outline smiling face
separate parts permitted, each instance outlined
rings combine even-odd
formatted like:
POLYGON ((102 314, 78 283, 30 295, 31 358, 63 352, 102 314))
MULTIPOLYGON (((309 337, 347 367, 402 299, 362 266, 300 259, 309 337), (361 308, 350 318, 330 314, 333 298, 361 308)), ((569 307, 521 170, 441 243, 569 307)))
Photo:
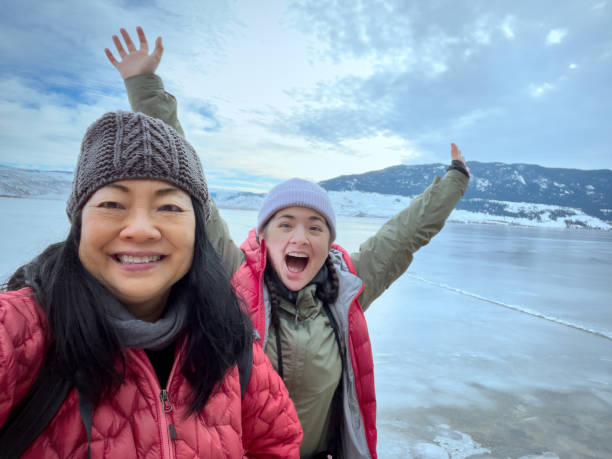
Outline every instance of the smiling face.
POLYGON ((292 291, 298 291, 308 284, 315 276, 323 265, 328 255, 330 247, 330 232, 324 217, 319 213, 312 209, 304 207, 288 207, 279 211, 272 217, 263 230, 263 237, 266 243, 268 260, 285 286, 292 291))
POLYGON ((82 226, 79 250, 79 258, 85 268, 114 295, 134 316, 143 320, 154 321, 162 315, 171 287, 188 272, 191 266, 193 256, 195 236, 195 214, 190 196, 173 185, 158 180, 121 180, 98 189, 85 204, 82 213, 82 226))

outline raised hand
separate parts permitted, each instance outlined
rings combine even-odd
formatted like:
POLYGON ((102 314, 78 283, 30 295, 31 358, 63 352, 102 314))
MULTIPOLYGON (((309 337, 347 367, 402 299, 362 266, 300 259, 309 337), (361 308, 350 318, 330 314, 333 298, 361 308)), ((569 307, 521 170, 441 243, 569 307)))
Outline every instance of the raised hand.
POLYGON ((465 158, 462 154, 458 147, 453 143, 451 143, 451 160, 457 160, 461 161, 468 172, 469 172, 469 168, 467 167, 465 158))
POLYGON ((121 41, 117 35, 113 35, 112 39, 117 49, 120 60, 117 60, 108 48, 105 49, 105 53, 111 63, 119 72, 124 79, 137 75, 145 73, 154 73, 160 63, 163 52, 162 37, 157 37, 153 52, 149 55, 149 49, 146 37, 142 28, 139 26, 136 28, 141 48, 137 49, 132 41, 130 36, 124 28, 120 28, 120 32, 125 42, 126 47, 128 51, 126 52, 121 41))

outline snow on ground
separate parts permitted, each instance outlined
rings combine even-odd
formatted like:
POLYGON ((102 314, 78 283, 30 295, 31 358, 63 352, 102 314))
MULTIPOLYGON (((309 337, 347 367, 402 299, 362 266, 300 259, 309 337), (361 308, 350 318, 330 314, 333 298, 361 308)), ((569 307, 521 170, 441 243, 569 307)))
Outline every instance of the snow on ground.
MULTIPOLYGON (((600 219, 588 215, 578 209, 553 205, 490 200, 489 202, 503 205, 505 211, 516 214, 523 213, 539 215, 540 221, 525 217, 496 215, 455 209, 451 214, 449 221, 464 223, 504 224, 556 228, 576 227, 581 226, 591 228, 608 230, 612 229, 612 225, 600 219), (559 212, 570 215, 566 217, 554 216, 559 212)), ((409 205, 413 197, 356 191, 330 191, 329 195, 337 215, 344 216, 373 217, 389 218, 409 205)), ((219 191, 214 193, 215 201, 220 208, 259 210, 265 195, 227 191, 219 191)))

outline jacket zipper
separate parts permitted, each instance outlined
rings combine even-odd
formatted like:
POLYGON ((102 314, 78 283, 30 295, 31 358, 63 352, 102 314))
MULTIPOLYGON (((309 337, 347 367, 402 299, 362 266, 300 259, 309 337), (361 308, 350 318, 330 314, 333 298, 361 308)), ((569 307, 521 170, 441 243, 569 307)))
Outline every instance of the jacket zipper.
POLYGON ((174 410, 167 390, 170 386, 177 365, 177 361, 176 357, 166 384, 166 388, 162 388, 160 394, 160 399, 162 403, 162 415, 166 423, 166 429, 162 428, 166 442, 170 458, 175 458, 174 451, 171 442, 178 439, 175 427, 173 423, 168 421, 169 414, 174 410))
MULTIPOLYGON (((160 388, 160 395, 159 395, 161 403, 157 404, 158 410, 158 415, 161 426, 162 457, 165 456, 171 459, 176 458, 172 446, 171 441, 176 440, 177 436, 174 425, 168 421, 168 415, 173 411, 173 407, 166 389, 160 386, 156 375, 151 370, 151 364, 141 359, 137 352, 134 353, 138 356, 137 360, 140 361, 141 365, 147 374, 149 381, 154 381, 153 385, 160 388)), ((167 382, 167 387, 169 387, 174 373, 175 366, 174 364, 167 382)))
MULTIPOLYGON (((160 399, 162 402, 162 408, 165 414, 164 416, 172 411, 173 407, 169 398, 169 395, 166 389, 162 389, 160 393, 160 399)), ((172 422, 168 426, 170 440, 177 440, 177 436, 175 428, 172 422)))

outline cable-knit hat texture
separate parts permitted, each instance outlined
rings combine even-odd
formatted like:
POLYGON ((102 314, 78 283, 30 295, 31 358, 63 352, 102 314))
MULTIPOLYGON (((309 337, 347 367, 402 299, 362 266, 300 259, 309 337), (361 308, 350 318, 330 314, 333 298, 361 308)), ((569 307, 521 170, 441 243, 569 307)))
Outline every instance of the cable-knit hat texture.
POLYGON ((208 190, 200 161, 193 147, 171 127, 159 120, 141 113, 118 111, 107 113, 90 125, 83 139, 73 181, 72 191, 67 203, 67 213, 71 222, 77 212, 95 191, 112 182, 128 179, 153 179, 168 182, 182 189, 202 204, 207 220, 210 206, 208 190))
POLYGON ((321 214, 325 218, 331 233, 330 243, 334 241, 336 236, 336 223, 335 214, 330 200, 326 190, 317 184, 309 181, 297 178, 293 178, 274 186, 267 195, 258 214, 257 232, 260 234, 265 226, 275 213, 284 208, 294 206, 307 207, 313 209, 321 214))

